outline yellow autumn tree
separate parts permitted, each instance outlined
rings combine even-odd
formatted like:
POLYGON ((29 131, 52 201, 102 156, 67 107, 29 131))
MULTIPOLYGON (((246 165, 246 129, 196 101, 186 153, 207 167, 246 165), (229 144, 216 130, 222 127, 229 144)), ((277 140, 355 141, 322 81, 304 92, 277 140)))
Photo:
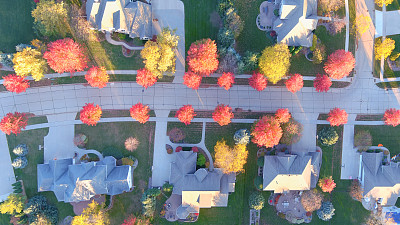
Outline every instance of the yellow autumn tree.
POLYGON ((371 19, 369 15, 360 15, 356 17, 355 21, 352 26, 352 32, 353 32, 361 36, 363 34, 369 29, 371 23, 371 19))
POLYGON ((387 5, 386 6, 392 3, 394 1, 392 0, 375 0, 375 2, 379 7, 383 7, 383 4, 387 5))
POLYGON ((15 73, 20 76, 23 77, 30 75, 37 81, 43 78, 44 74, 45 73, 47 69, 47 65, 45 60, 43 59, 42 54, 40 51, 28 47, 23 49, 23 51, 15 53, 13 59, 15 73))
POLYGON ((394 40, 390 38, 387 38, 383 41, 383 43, 381 38, 379 38, 375 43, 375 58, 376 60, 380 60, 383 55, 384 59, 391 55, 392 52, 395 48, 395 42, 394 40))
POLYGON ((175 51, 178 43, 179 37, 174 33, 176 32, 165 28, 161 33, 157 35, 157 39, 155 42, 151 41, 146 42, 144 48, 141 52, 141 56, 144 60, 145 68, 160 78, 162 79, 163 73, 167 72, 173 74, 175 73, 175 51))
POLYGON ((88 207, 84 209, 82 214, 78 216, 75 216, 72 221, 72 225, 105 225, 109 224, 109 221, 108 216, 103 207, 93 200, 92 202, 88 204, 88 207))
POLYGON ((21 213, 23 211, 25 203, 24 203, 26 199, 21 195, 15 194, 10 194, 4 202, 0 204, 0 213, 2 214, 6 214, 13 215, 21 213))
POLYGON ((246 146, 242 144, 234 145, 236 146, 232 149, 228 146, 224 140, 217 142, 214 148, 215 154, 215 165, 223 170, 224 173, 239 172, 243 172, 244 170, 244 165, 247 161, 248 151, 246 150, 246 146))
POLYGON ((287 45, 283 44, 276 44, 276 45, 268 47, 264 49, 260 58, 259 59, 259 66, 261 71, 267 78, 271 83, 275 84, 283 78, 287 73, 289 69, 290 65, 290 59, 291 55, 287 45))

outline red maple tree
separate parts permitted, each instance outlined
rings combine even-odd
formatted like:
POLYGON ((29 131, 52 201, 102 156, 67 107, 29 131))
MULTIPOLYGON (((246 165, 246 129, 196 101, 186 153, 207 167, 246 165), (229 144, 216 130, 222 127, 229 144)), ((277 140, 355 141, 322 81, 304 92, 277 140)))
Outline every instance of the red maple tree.
POLYGON ((302 88, 304 84, 303 81, 303 77, 299 74, 294 74, 290 76, 290 78, 286 80, 285 84, 288 90, 289 91, 293 93, 294 93, 298 91, 302 88))
POLYGON ((348 120, 348 115, 346 111, 339 108, 334 108, 333 110, 332 108, 328 114, 328 116, 327 121, 331 123, 329 124, 332 126, 338 126, 344 124, 346 124, 348 120))
POLYGON ((190 124, 192 119, 193 119, 196 114, 192 105, 185 105, 179 109, 176 113, 175 117, 176 117, 182 122, 186 125, 190 124))
POLYGON ((317 74, 316 78, 314 80, 314 87, 315 87, 317 92, 327 92, 330 88, 332 84, 332 82, 330 78, 326 75, 323 75, 317 74))
POLYGON ((3 84, 8 91, 18 93, 25 92, 27 88, 31 87, 30 86, 28 80, 27 81, 24 77, 18 76, 14 74, 9 74, 3 78, 3 84))
POLYGON ((209 76, 210 74, 215 72, 218 68, 219 62, 217 58, 218 57, 217 50, 217 46, 213 40, 209 39, 202 39, 192 43, 188 51, 187 61, 188 61, 189 70, 199 75, 209 76))
POLYGON ((84 123, 91 126, 95 126, 100 119, 102 114, 102 110, 100 106, 98 105, 95 106, 94 103, 86 103, 85 105, 80 112, 80 120, 84 123))
POLYGON ((145 68, 137 70, 136 82, 140 85, 144 87, 146 90, 149 86, 150 87, 156 83, 157 81, 157 76, 156 76, 150 71, 145 68))
POLYGON ((235 82, 234 80, 235 78, 234 74, 230 72, 226 72, 228 73, 222 73, 221 77, 218 78, 218 84, 219 86, 225 88, 223 89, 229 90, 235 82))
POLYGON ((285 123, 289 122, 289 121, 291 117, 291 116, 288 109, 286 108, 287 109, 280 108, 282 109, 278 109, 275 114, 275 120, 279 122, 277 123, 285 123))
POLYGON ((200 85, 202 80, 202 76, 198 75, 197 74, 190 71, 189 71, 185 73, 183 77, 184 81, 183 84, 192 89, 196 90, 198 89, 200 85))
POLYGON ((3 117, 0 123, 0 130, 4 132, 5 134, 10 135, 11 133, 15 133, 13 134, 18 135, 21 131, 21 129, 25 129, 27 125, 28 119, 26 115, 27 114, 16 112, 14 113, 7 113, 5 117, 3 117))
POLYGON ((389 109, 387 109, 384 114, 384 116, 383 118, 386 125, 390 125, 394 127, 400 124, 400 110, 397 110, 393 108, 389 109))
POLYGON ((334 51, 331 55, 329 55, 324 67, 325 72, 333 79, 341 79, 346 76, 348 76, 353 69, 355 65, 355 59, 352 53, 341 49, 334 51))
POLYGON ((272 147, 278 144, 283 134, 282 128, 281 127, 278 121, 274 118, 270 116, 263 116, 262 118, 257 121, 256 122, 252 130, 251 135, 254 137, 250 140, 259 146, 263 146, 268 147, 266 148, 272 147))
POLYGON ((87 66, 88 59, 84 52, 84 51, 80 44, 75 42, 69 38, 65 38, 49 43, 46 51, 43 56, 46 60, 51 69, 52 69, 58 73, 69 72, 72 74, 77 71, 83 71, 87 66))
POLYGON ((264 90, 267 86, 267 78, 262 74, 257 72, 253 72, 252 78, 251 76, 249 79, 249 85, 253 88, 258 91, 260 91, 264 90))
POLYGON ((215 109, 212 115, 212 117, 221 127, 230 123, 232 118, 234 118, 234 113, 233 115, 232 108, 228 106, 230 105, 219 104, 215 109))
POLYGON ((145 123, 149 120, 149 113, 150 111, 149 106, 146 105, 146 106, 139 102, 140 103, 138 103, 134 105, 130 108, 130 114, 132 118, 136 120, 140 123, 144 124, 145 123))
POLYGON ((106 86, 108 81, 109 81, 109 76, 106 71, 105 67, 91 67, 87 72, 85 76, 85 78, 92 87, 95 87, 102 88, 106 86))
POLYGON ((336 184, 333 179, 331 175, 330 177, 325 177, 319 180, 318 184, 322 191, 325 192, 331 193, 334 189, 336 186, 336 184))

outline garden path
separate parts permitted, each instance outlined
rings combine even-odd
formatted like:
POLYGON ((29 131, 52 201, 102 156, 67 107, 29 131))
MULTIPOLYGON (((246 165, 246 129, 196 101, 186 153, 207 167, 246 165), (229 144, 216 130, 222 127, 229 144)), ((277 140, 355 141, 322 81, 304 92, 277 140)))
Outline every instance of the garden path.
POLYGON ((105 33, 105 37, 107 41, 108 42, 113 45, 116 45, 125 47, 126 49, 133 50, 141 50, 145 47, 143 46, 131 46, 122 41, 117 41, 113 39, 112 40, 111 33, 107 31, 105 33))

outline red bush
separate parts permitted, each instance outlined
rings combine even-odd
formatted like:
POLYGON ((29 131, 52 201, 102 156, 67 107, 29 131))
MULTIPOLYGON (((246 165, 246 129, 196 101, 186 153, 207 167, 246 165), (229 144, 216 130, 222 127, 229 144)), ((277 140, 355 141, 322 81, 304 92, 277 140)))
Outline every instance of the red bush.
POLYGON ((94 103, 86 103, 86 104, 80 112, 80 120, 84 123, 91 126, 95 126, 100 119, 102 114, 102 110, 100 106, 98 105, 94 106, 94 103))
POLYGON ((23 113, 15 112, 14 114, 12 113, 7 113, 5 117, 3 117, 0 123, 0 130, 4 132, 5 134, 10 135, 11 133, 15 133, 13 134, 18 135, 21 131, 21 129, 25 129, 27 125, 28 120, 27 116, 23 113))
POLYGON ((224 89, 229 90, 235 82, 234 83, 234 78, 235 78, 233 73, 229 72, 227 73, 223 73, 221 77, 218 78, 218 85, 221 87, 226 88, 224 89))
POLYGON ((88 59, 84 53, 83 49, 80 44, 75 42, 69 38, 65 38, 49 43, 46 51, 43 56, 47 61, 48 65, 55 71, 58 73, 69 72, 72 74, 76 71, 83 71, 87 66, 88 59))
POLYGON ((192 89, 196 90, 198 89, 200 85, 202 80, 202 76, 196 74, 190 71, 189 71, 185 73, 183 78, 184 80, 183 84, 192 89))
POLYGON ((175 118, 176 117, 182 122, 186 125, 190 124, 192 119, 196 116, 196 114, 192 106, 190 105, 186 105, 182 107, 176 112, 175 118))
POLYGON ((157 82, 157 76, 156 76, 150 71, 145 68, 141 69, 140 69, 137 71, 136 82, 140 85, 147 89, 149 87, 153 85, 157 82))
POLYGON ((25 92, 27 88, 31 87, 30 86, 28 80, 27 81, 24 77, 18 76, 14 74, 10 74, 3 78, 3 84, 8 91, 18 93, 25 92))
POLYGON ((219 104, 215 109, 212 115, 212 117, 221 127, 230 123, 232 118, 234 118, 234 114, 232 112, 232 108, 227 105, 221 104, 219 104))
POLYGON ((328 177, 326 177, 319 180, 318 184, 322 191, 325 192, 331 193, 334 189, 336 186, 336 184, 332 178, 332 176, 328 177))
POLYGON ((353 69, 355 65, 355 59, 352 53, 351 52, 347 52, 343 49, 339 49, 334 52, 330 55, 329 55, 324 67, 326 73, 333 79, 341 79, 344 77, 348 76, 353 69))
POLYGON ((303 77, 299 74, 292 74, 288 80, 286 80, 285 84, 288 90, 289 91, 293 93, 297 92, 298 91, 302 88, 304 84, 303 81, 303 77))
POLYGON ((253 88, 258 91, 260 91, 264 90, 267 86, 267 78, 262 74, 257 72, 253 72, 252 78, 251 76, 249 79, 249 85, 253 88))
POLYGON ((390 125, 394 127, 400 124, 400 110, 397 110, 393 108, 389 109, 387 109, 384 114, 384 121, 386 125, 390 125))
POLYGON ((193 146, 191 150, 194 152, 199 152, 198 147, 194 146, 194 148, 193 146))
POLYGON ((283 134, 283 132, 278 121, 276 121, 273 117, 269 116, 263 116, 261 119, 256 122, 252 130, 251 136, 252 134, 253 138, 251 140, 251 141, 259 146, 272 147, 278 144, 283 134))
POLYGON ((329 124, 332 126, 338 126, 344 124, 346 124, 348 119, 348 115, 346 111, 339 108, 334 108, 333 110, 332 108, 328 114, 328 116, 327 121, 331 123, 329 124))
POLYGON ((317 92, 327 92, 331 86, 332 85, 332 81, 330 79, 327 75, 323 75, 317 74, 316 78, 314 80, 314 87, 315 87, 317 92))
POLYGON ((140 102, 134 105, 130 108, 130 114, 132 118, 136 120, 140 123, 144 124, 145 123, 149 120, 149 113, 150 111, 149 106, 145 106, 141 103, 140 102))
POLYGON ((191 44, 191 45, 188 51, 187 61, 188 61, 189 70, 197 74, 202 75, 208 76, 216 71, 218 67, 219 62, 217 58, 218 57, 217 52, 217 47, 214 41, 210 39, 203 39, 191 44))
POLYGON ((109 76, 106 71, 105 67, 91 67, 87 72, 85 76, 85 78, 92 87, 95 87, 102 88, 106 86, 108 81, 109 81, 109 76))
POLYGON ((282 109, 278 109, 275 114, 275 120, 279 122, 277 123, 285 123, 289 122, 289 121, 291 117, 291 116, 288 109, 286 108, 287 109, 280 108, 282 109))

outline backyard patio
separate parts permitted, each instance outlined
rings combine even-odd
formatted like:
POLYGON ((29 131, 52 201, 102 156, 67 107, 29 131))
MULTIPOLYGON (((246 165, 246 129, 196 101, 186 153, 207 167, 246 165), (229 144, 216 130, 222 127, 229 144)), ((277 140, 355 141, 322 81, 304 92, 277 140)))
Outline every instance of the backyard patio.
POLYGON ((307 213, 302 205, 300 201, 301 196, 301 192, 297 191, 290 191, 287 193, 285 193, 281 195, 277 195, 281 197, 275 197, 275 199, 278 198, 277 203, 275 200, 276 205, 275 206, 278 213, 282 213, 286 215, 286 219, 290 222, 294 221, 294 220, 298 221, 309 222, 311 221, 311 217, 306 215, 308 214, 307 213))

